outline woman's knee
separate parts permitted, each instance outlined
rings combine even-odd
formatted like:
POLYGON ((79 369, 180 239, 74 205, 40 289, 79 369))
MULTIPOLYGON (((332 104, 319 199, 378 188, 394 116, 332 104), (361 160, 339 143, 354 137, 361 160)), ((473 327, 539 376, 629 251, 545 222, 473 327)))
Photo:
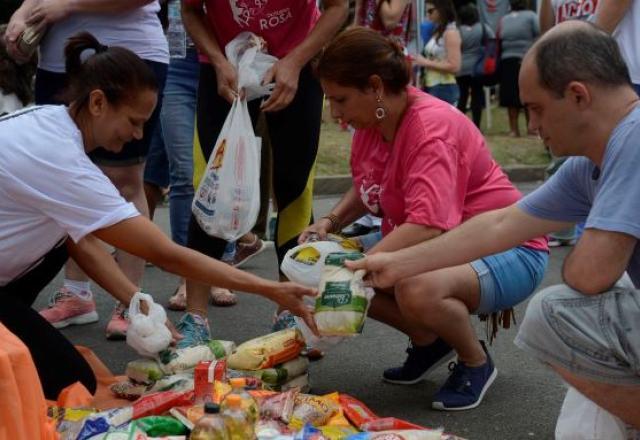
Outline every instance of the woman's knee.
POLYGON ((433 316, 440 309, 443 297, 441 293, 443 288, 434 278, 428 275, 423 275, 402 280, 396 285, 395 292, 395 297, 400 309, 405 316, 417 318, 423 316, 433 316))

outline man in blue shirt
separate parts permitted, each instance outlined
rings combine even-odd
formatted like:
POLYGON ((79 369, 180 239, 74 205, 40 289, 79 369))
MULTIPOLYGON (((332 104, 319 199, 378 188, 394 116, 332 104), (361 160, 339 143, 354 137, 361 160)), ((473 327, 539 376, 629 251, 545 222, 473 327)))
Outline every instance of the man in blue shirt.
POLYGON ((554 26, 525 55, 520 74, 520 96, 530 115, 530 128, 536 130, 555 156, 572 156, 558 172, 537 190, 513 206, 477 216, 455 229, 427 242, 392 253, 379 253, 348 265, 368 270, 371 283, 379 287, 391 286, 401 280, 406 283, 420 283, 422 273, 459 265, 507 249, 530 238, 566 228, 578 222, 586 221, 586 231, 563 264, 564 284, 543 289, 531 300, 516 340, 517 345, 547 363, 571 385, 600 406, 636 428, 640 427, 640 289, 640 247, 636 247, 640 232, 640 101, 632 86, 627 68, 613 39, 590 23, 571 21, 554 26), (635 285, 624 287, 619 281, 626 271, 635 285))

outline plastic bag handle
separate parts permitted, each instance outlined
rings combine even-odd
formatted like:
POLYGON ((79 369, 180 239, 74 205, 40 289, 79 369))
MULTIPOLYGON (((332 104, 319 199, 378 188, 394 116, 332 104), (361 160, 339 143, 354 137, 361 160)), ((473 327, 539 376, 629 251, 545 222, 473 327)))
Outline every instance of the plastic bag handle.
POLYGON ((129 309, 129 313, 130 317, 136 316, 142 314, 143 314, 140 308, 142 301, 146 301, 149 306, 149 311, 154 303, 152 296, 148 294, 139 291, 134 294, 130 301, 129 309))

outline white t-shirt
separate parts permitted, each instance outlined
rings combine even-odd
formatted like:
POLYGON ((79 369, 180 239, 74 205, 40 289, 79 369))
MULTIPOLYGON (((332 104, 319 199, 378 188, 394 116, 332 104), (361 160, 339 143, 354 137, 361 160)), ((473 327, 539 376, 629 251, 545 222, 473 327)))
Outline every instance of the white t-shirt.
POLYGON ((40 45, 40 55, 38 67, 48 71, 61 73, 65 72, 64 53, 64 47, 68 38, 81 31, 88 31, 98 39, 103 45, 124 47, 132 51, 143 59, 168 64, 169 60, 168 44, 157 14, 160 9, 159 2, 155 0, 148 4, 128 12, 113 14, 75 14, 51 26, 40 45))
POLYGON ((25 109, 0 118, 0 286, 5 285, 22 274, 49 251, 63 238, 68 235, 76 242, 94 231, 140 215, 134 205, 125 201, 111 182, 90 160, 85 153, 81 133, 70 116, 65 106, 39 106, 25 109))
POLYGON ((633 0, 627 12, 618 25, 612 35, 617 41, 623 57, 629 69, 631 80, 634 84, 640 84, 640 55, 639 51, 640 35, 640 0, 633 0))
POLYGON ((0 90, 0 116, 9 113, 13 112, 20 109, 24 107, 22 103, 15 94, 11 93, 12 94, 5 94, 1 88, 0 90))

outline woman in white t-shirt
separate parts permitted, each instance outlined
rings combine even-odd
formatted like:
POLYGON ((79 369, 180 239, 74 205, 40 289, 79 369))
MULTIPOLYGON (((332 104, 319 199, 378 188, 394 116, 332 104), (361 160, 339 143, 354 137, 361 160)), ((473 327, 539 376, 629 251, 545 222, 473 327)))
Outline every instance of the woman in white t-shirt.
POLYGON ((91 34, 82 33, 70 39, 65 49, 67 70, 70 80, 67 92, 70 106, 37 106, 0 118, 0 262, 0 322, 21 339, 30 349, 47 398, 54 399, 63 388, 79 380, 92 392, 97 388, 95 378, 89 366, 66 338, 31 307, 42 288, 52 280, 69 256, 97 282, 123 304, 128 304, 138 287, 128 279, 102 245, 101 241, 150 261, 166 270, 204 283, 257 293, 304 317, 313 326, 312 320, 302 301, 302 297, 315 292, 294 284, 268 281, 241 271, 174 243, 120 195, 117 189, 86 155, 99 145, 111 152, 119 152, 127 141, 142 137, 143 126, 156 107, 158 90, 154 75, 141 59, 127 49, 102 46, 91 34), (90 50, 95 52, 83 62, 79 56, 90 50))
MULTIPOLYGON (((142 177, 151 140, 158 122, 169 59, 168 45, 158 15, 160 8, 158 0, 133 1, 129 0, 24 0, 18 10, 14 13, 8 26, 6 37, 9 53, 19 60, 22 56, 16 42, 23 29, 28 25, 46 31, 39 45, 39 57, 35 83, 35 103, 39 105, 48 104, 68 104, 60 98, 67 80, 64 53, 64 46, 68 38, 81 31, 89 31, 105 45, 125 47, 140 57, 154 72, 159 88, 158 103, 154 112, 145 124, 143 137, 126 143, 120 152, 114 153, 103 148, 97 148, 90 153, 90 157, 111 180, 126 200, 131 201, 142 214, 148 215, 142 177)), ((50 300, 50 306, 42 314, 56 327, 98 321, 88 277, 71 261, 66 267, 63 284, 50 300), (82 307, 77 310, 67 304, 68 298, 85 300, 82 307)), ((142 259, 124 253, 118 253, 117 259, 119 265, 133 283, 141 286, 145 263, 142 259)), ((122 339, 126 336, 127 322, 123 305, 117 305, 105 331, 108 339, 122 339)))

